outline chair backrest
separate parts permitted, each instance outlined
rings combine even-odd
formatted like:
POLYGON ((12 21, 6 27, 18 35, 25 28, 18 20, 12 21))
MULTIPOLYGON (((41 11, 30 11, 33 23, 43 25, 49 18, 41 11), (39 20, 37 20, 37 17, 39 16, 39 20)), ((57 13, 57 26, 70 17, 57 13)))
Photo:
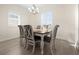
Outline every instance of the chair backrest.
POLYGON ((57 32, 59 25, 55 25, 52 36, 53 40, 54 39, 56 38, 57 32))
POLYGON ((44 28, 48 29, 48 25, 43 25, 43 27, 46 27, 44 28))
POLYGON ((24 30, 24 26, 22 25, 18 25, 20 33, 20 38, 24 38, 25 37, 24 30))
POLYGON ((39 25, 38 24, 37 29, 40 29, 41 27, 41 25, 39 25))
POLYGON ((34 38, 32 26, 30 25, 26 25, 25 27, 24 25, 25 31, 25 38, 26 38, 28 42, 33 43, 34 42, 34 38))

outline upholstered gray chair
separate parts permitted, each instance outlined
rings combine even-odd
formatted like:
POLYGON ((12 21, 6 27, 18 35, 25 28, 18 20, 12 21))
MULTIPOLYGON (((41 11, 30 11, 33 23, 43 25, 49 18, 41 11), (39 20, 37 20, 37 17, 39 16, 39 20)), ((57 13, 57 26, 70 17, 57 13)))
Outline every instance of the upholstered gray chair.
POLYGON ((43 25, 43 28, 44 26, 47 30, 48 28, 48 26, 50 25, 43 25))
MULTIPOLYGON (((51 38, 51 35, 48 35, 44 37, 44 41, 49 42, 50 42, 51 38)), ((44 27, 48 30, 52 30, 51 25, 51 24, 47 25, 44 25, 44 27)))
POLYGON ((55 26, 51 33, 50 32, 50 37, 46 36, 45 35, 44 40, 45 42, 50 44, 50 49, 52 54, 56 54, 55 43, 57 32, 59 25, 55 25, 55 26))
POLYGON ((55 25, 54 29, 51 36, 50 45, 50 49, 52 54, 56 54, 55 42, 57 34, 57 32, 59 25, 55 25))
POLYGON ((25 37, 24 33, 24 29, 22 25, 18 25, 20 33, 20 38, 24 38, 25 37))
POLYGON ((41 27, 41 25, 37 25, 37 29, 40 29, 41 27))
POLYGON ((31 25, 26 25, 25 27, 24 25, 25 31, 25 37, 27 41, 26 46, 26 50, 30 44, 31 46, 32 44, 33 48, 32 53, 34 53, 35 47, 35 43, 39 41, 35 40, 37 38, 34 38, 34 33, 31 25))
POLYGON ((20 44, 25 47, 26 41, 25 38, 25 33, 24 26, 27 26, 25 25, 18 25, 19 29, 20 33, 19 31, 20 35, 20 44), (24 40, 25 42, 25 43, 23 42, 24 40))

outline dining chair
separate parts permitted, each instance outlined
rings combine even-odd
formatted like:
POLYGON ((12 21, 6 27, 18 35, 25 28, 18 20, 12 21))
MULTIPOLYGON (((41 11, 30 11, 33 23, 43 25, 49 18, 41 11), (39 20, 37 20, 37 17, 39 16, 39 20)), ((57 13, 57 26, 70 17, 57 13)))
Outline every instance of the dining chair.
POLYGON ((24 46, 25 49, 25 45, 26 42, 25 37, 25 33, 24 26, 27 26, 25 25, 18 25, 19 29, 20 37, 20 43, 23 47, 24 46), (25 41, 25 44, 24 42, 22 41, 25 41))
POLYGON ((22 25, 18 25, 20 33, 20 38, 24 38, 24 30, 22 25))
POLYGON ((41 25, 37 25, 37 29, 41 29, 41 25))
POLYGON ((33 29, 31 25, 26 25, 25 27, 24 25, 25 31, 25 38, 27 41, 26 45, 26 49, 27 49, 29 45, 33 46, 32 52, 33 54, 35 49, 35 45, 37 42, 41 42, 35 39, 37 38, 34 38, 34 34, 33 29))
MULTIPOLYGON (((50 42, 51 38, 51 34, 48 35, 47 34, 44 38, 44 41, 49 42, 50 42)), ((47 25, 44 25, 44 26, 47 30, 51 30, 52 28, 51 29, 51 24, 47 25)))
POLYGON ((55 25, 54 29, 53 30, 50 34, 50 37, 46 36, 44 37, 44 41, 50 44, 50 49, 52 54, 56 54, 55 43, 56 38, 57 34, 57 32, 59 25, 55 25))
POLYGON ((52 54, 56 54, 55 42, 56 38, 59 25, 55 25, 54 29, 51 36, 50 47, 50 49, 52 54))
POLYGON ((48 25, 43 25, 44 28, 48 29, 48 25))

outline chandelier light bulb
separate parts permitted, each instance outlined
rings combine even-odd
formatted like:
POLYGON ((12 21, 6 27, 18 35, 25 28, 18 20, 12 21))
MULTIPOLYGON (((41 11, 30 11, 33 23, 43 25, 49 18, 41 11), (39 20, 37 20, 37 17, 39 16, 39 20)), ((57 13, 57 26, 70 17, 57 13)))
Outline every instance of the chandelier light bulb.
POLYGON ((30 8, 28 8, 29 11, 34 14, 38 14, 39 12, 39 8, 34 5, 30 8))

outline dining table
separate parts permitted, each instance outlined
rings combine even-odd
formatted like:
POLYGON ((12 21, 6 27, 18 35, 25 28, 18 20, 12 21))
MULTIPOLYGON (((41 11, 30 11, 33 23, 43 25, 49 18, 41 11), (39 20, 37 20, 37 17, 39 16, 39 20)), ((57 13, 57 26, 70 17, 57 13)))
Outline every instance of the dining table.
POLYGON ((45 29, 33 29, 34 35, 36 36, 40 36, 41 37, 41 41, 40 45, 41 49, 41 53, 43 56, 44 52, 44 37, 51 34, 53 32, 51 30, 45 29))

